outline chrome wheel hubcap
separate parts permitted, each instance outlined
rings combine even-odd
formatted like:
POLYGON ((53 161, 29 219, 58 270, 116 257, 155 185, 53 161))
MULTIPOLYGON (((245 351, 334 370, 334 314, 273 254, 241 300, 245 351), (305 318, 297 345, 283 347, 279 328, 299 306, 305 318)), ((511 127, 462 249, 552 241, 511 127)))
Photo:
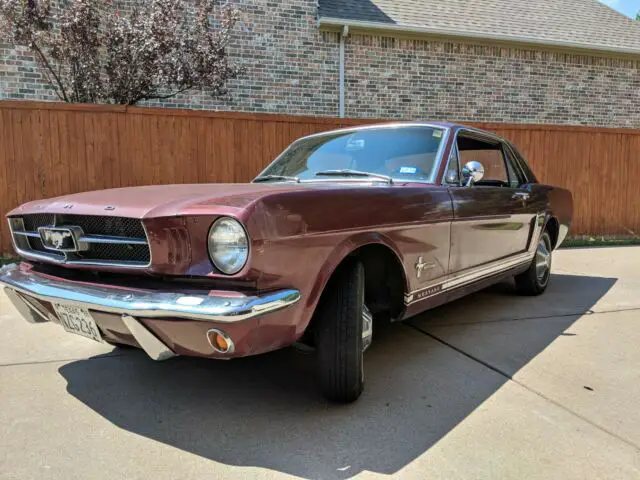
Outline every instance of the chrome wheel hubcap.
POLYGON ((547 243, 543 237, 539 243, 537 248, 536 257, 536 272, 538 280, 542 285, 546 284, 550 273, 551 263, 551 254, 550 249, 547 243))
POLYGON ((362 344, 363 352, 370 346, 372 342, 373 320, 372 314, 366 305, 363 305, 362 320, 362 344))

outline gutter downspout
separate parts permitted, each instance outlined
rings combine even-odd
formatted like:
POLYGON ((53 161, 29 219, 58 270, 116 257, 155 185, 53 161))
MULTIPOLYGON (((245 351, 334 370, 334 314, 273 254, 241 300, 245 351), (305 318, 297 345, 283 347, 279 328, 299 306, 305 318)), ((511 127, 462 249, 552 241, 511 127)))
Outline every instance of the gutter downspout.
POLYGON ((344 25, 341 33, 340 40, 339 79, 339 117, 344 119, 345 115, 345 40, 349 33, 349 25, 344 25))

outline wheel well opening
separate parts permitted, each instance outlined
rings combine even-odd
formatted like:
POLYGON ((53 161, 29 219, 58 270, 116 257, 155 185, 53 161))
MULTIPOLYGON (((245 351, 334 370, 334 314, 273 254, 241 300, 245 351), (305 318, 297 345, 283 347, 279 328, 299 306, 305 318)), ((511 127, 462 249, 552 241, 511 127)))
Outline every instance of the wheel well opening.
POLYGON ((552 217, 548 220, 546 228, 548 231, 551 238, 552 248, 555 249, 557 244, 559 232, 559 225, 557 219, 552 217))
MULTIPOLYGON (((378 244, 372 244, 358 248, 342 261, 356 257, 363 264, 365 280, 365 303, 373 315, 375 322, 389 322, 400 317, 405 309, 404 298, 406 281, 402 265, 393 251, 388 247, 378 244)), ((302 343, 311 345, 315 343, 313 332, 316 321, 315 313, 302 339, 302 343)), ((341 263, 334 272, 338 270, 341 263)), ((331 282, 331 277, 327 283, 331 282)))
POLYGON ((361 247, 352 253, 351 257, 355 256, 362 262, 365 273, 365 303, 373 314, 375 319, 382 319, 389 321, 398 318, 402 313, 404 309, 405 277, 401 263, 393 251, 384 245, 374 244, 361 247))

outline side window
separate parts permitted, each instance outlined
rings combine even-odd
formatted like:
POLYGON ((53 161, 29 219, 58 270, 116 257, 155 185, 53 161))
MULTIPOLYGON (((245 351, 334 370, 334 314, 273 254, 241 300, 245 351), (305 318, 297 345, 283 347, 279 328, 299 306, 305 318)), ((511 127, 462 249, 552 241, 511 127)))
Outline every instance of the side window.
POLYGON ((475 184, 479 186, 510 186, 509 175, 506 167, 504 155, 502 147, 500 143, 481 140, 470 137, 461 136, 458 137, 459 160, 462 166, 471 161, 478 161, 483 165, 485 173, 481 181, 475 184))
POLYGON ((459 173, 460 171, 459 166, 458 153, 455 144, 451 151, 447 168, 445 175, 445 183, 449 185, 456 186, 460 186, 460 177, 459 173))
POLYGON ((517 166, 515 162, 510 149, 504 144, 503 149, 505 155, 506 165, 508 170, 509 182, 511 188, 519 188, 525 181, 523 176, 520 170, 517 166))
POLYGON ((511 144, 508 144, 510 153, 513 157, 514 162, 513 163, 516 168, 521 176, 522 184, 533 183, 537 183, 537 180, 529 165, 527 161, 517 147, 511 144))

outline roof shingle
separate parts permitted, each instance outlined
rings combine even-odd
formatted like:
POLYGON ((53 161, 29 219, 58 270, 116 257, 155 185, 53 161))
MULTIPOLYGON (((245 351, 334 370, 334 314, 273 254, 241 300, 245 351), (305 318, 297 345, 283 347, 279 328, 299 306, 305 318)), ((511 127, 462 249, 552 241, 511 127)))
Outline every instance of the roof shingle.
POLYGON ((418 29, 441 31, 448 30, 458 32, 462 35, 481 38, 506 37, 515 41, 529 39, 537 43, 564 44, 602 50, 640 52, 640 23, 632 20, 596 0, 412 0, 320 0, 320 17, 351 21, 372 22, 401 29, 418 29))

